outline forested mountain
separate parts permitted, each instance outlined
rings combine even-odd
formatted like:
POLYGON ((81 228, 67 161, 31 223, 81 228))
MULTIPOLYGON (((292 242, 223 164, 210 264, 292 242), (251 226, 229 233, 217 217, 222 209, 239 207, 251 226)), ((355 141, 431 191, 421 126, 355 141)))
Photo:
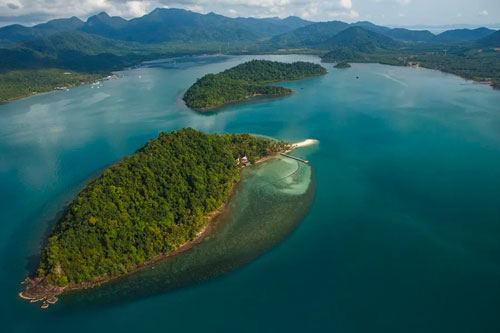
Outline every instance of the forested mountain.
POLYGON ((260 19, 254 18, 231 18, 212 13, 202 14, 180 9, 169 9, 161 8, 141 17, 128 20, 118 17, 111 17, 105 12, 89 17, 85 23, 76 17, 65 19, 58 19, 31 27, 16 25, 0 28, 0 45, 6 45, 21 41, 31 40, 46 37, 54 33, 66 31, 79 31, 119 40, 146 43, 171 42, 224 42, 255 41, 290 31, 312 23, 294 16, 285 19, 273 18, 260 19))
POLYGON ((0 47, 7 46, 17 42, 34 39, 46 37, 49 33, 44 30, 39 30, 17 24, 0 28, 0 47))
POLYGON ((477 29, 463 29, 449 30, 442 33, 438 35, 434 38, 434 41, 439 42, 448 42, 452 43, 469 42, 478 40, 486 37, 490 35, 496 31, 485 28, 479 28, 477 29))
POLYGON ((401 28, 395 28, 387 31, 383 34, 394 39, 402 41, 417 42, 430 42, 434 41, 436 36, 427 30, 412 30, 401 28))
POLYGON ((477 41, 477 44, 482 47, 487 47, 500 48, 500 30, 498 30, 488 36, 477 41))
POLYGON ((26 41, 9 48, 0 48, 0 73, 7 70, 24 69, 57 68, 64 68, 74 70, 83 70, 88 72, 105 71, 122 68, 127 65, 132 64, 143 57, 154 54, 154 49, 148 49, 141 45, 114 40, 78 32, 67 32, 53 34, 44 38, 26 41))
POLYGON ((84 26, 84 22, 77 17, 73 16, 74 17, 68 18, 55 19, 44 23, 33 26, 34 30, 40 30, 55 31, 59 32, 64 31, 72 31, 80 29, 84 26))
POLYGON ((401 28, 390 28, 373 24, 365 21, 348 24, 340 21, 332 21, 311 24, 307 26, 273 37, 267 44, 273 45, 279 48, 295 48, 300 47, 317 48, 324 44, 330 38, 351 27, 359 27, 369 31, 374 32, 399 41, 410 42, 438 42, 445 43, 472 42, 488 35, 494 32, 493 30, 482 28, 472 30, 468 29, 452 30, 442 33, 436 36, 427 30, 412 30, 401 28))
POLYGON ((378 33, 355 26, 356 27, 351 27, 339 33, 331 38, 320 44, 321 49, 334 49, 342 47, 347 48, 354 52, 374 52, 378 50, 382 50, 393 49, 400 46, 401 44, 390 38, 378 33))
POLYGON ((206 14, 201 14, 181 9, 173 9, 159 8, 143 16, 129 20, 118 17, 111 17, 105 12, 89 17, 85 23, 76 17, 57 19, 31 27, 15 25, 0 28, 0 46, 5 46, 17 42, 44 38, 55 33, 79 31, 113 39, 143 43, 199 43, 222 42, 227 43, 252 42, 271 39, 265 44, 276 48, 293 48, 302 47, 315 48, 340 32, 351 27, 359 27, 400 41, 411 42, 442 42, 451 43, 476 41, 489 35, 495 31, 486 28, 450 30, 436 36, 427 30, 419 31, 400 28, 393 29, 364 21, 349 24, 339 21, 313 23, 297 17, 279 18, 231 18, 212 13, 206 14))
POLYGON ((280 48, 295 47, 314 47, 349 27, 349 24, 339 21, 331 21, 327 22, 315 23, 272 38, 268 43, 269 45, 280 48))

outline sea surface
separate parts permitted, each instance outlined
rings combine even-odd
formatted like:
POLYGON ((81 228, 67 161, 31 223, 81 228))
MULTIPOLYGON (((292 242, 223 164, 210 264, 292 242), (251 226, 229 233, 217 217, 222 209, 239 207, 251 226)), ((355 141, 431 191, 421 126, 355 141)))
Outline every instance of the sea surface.
POLYGON ((253 58, 293 61, 298 60, 320 62, 316 56, 281 56, 200 57, 159 60, 119 73, 120 79, 101 82, 100 86, 82 86, 66 91, 51 92, 0 105, 0 331, 5 332, 402 332, 500 332, 500 92, 438 71, 357 63, 351 69, 337 70, 327 63, 328 75, 282 84, 295 90, 292 96, 276 99, 260 99, 226 107, 217 113, 199 114, 186 108, 181 99, 183 92, 203 74, 217 72, 253 58), (318 145, 298 149, 292 153, 311 161, 310 166, 281 157, 247 169, 226 212, 215 221, 213 233, 195 248, 172 259, 95 289, 68 293, 46 311, 17 297, 22 279, 36 268, 41 246, 67 202, 106 167, 141 147, 147 140, 157 137, 158 133, 188 126, 206 132, 256 133, 294 142, 310 138, 320 140, 318 145))

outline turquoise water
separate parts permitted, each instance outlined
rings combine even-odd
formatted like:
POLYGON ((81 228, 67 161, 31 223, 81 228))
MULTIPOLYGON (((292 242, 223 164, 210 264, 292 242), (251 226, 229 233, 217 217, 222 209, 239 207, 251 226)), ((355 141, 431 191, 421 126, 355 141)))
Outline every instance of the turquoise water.
MULTIPOLYGON (((285 84, 297 92, 290 97, 232 106, 217 114, 199 115, 185 108, 179 96, 199 76, 231 67, 251 57, 220 57, 157 62, 122 73, 123 79, 104 82, 102 88, 81 87, 65 92, 54 92, 0 105, 0 277, 0 316, 4 332, 104 332, 114 331, 303 332, 500 332, 500 148, 500 92, 431 70, 362 64, 340 71, 327 64, 328 76, 285 84), (16 298, 20 281, 35 264, 42 240, 64 206, 88 181, 107 165, 132 152, 159 132, 187 126, 208 132, 252 132, 294 141, 312 138, 320 140, 320 145, 295 151, 312 162, 315 178, 314 201, 308 212, 301 208, 287 215, 291 233, 270 250, 236 270, 205 281, 202 276, 210 276, 210 268, 188 280, 196 283, 170 290, 168 286, 142 294, 140 279, 119 288, 110 287, 68 296, 46 311, 16 298), (300 225, 291 215, 300 216, 300 225)), ((243 222, 266 211, 268 204, 253 206, 235 205, 230 215, 243 222)), ((233 203, 258 202, 245 199, 265 178, 251 174, 233 203)), ((267 56, 273 60, 318 60, 312 56, 267 56)))

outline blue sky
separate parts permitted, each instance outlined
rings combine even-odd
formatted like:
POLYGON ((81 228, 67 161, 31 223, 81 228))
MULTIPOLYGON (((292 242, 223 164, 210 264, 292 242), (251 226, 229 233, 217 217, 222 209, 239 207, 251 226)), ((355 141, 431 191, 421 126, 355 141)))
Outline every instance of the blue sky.
POLYGON ((117 15, 127 18, 141 16, 158 7, 177 8, 183 8, 202 13, 214 12, 231 17, 241 16, 270 17, 275 16, 284 17, 292 15, 315 21, 341 20, 349 22, 365 20, 384 25, 425 25, 464 24, 483 25, 500 23, 500 0, 0 0, 0 26, 15 23, 30 25, 55 18, 75 16, 85 19, 89 16, 105 10, 111 15, 117 15))

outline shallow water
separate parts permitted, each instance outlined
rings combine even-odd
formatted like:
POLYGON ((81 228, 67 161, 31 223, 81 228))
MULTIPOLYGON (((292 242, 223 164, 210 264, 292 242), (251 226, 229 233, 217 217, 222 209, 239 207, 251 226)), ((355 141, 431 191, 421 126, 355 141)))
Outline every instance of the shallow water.
MULTIPOLYGON (((431 70, 362 64, 340 71, 328 66, 329 74, 323 77, 287 83, 296 93, 286 98, 234 105, 217 114, 199 115, 185 108, 179 96, 197 77, 233 66, 251 57, 206 58, 153 63, 121 74, 122 79, 104 82, 101 88, 81 87, 65 92, 54 92, 0 105, 0 261, 1 323, 7 332, 155 331, 160 330, 227 332, 326 331, 351 332, 500 332, 500 241, 500 92, 455 77, 431 70), (114 285, 65 297, 59 304, 45 311, 16 297, 20 281, 35 262, 42 240, 58 213, 90 178, 111 163, 131 153, 160 132, 187 126, 208 132, 252 132, 296 142, 311 137, 321 142, 293 153, 311 160, 316 181, 314 201, 306 216, 300 206, 287 210, 291 233, 269 251, 251 251, 257 258, 229 273, 208 280, 212 267, 188 280, 196 283, 172 290, 168 285, 157 290, 140 281, 152 272, 145 270, 118 289, 114 285)), ((238 204, 232 212, 234 226, 245 227, 247 218, 263 213, 272 206, 266 202, 250 207, 238 204)), ((280 195, 310 198, 303 187, 292 182, 280 195)), ((309 56, 266 56, 278 60, 319 60, 309 56)), ((243 195, 235 197, 234 204, 249 202, 243 195)), ((175 269, 175 264, 166 262, 164 270, 175 269)), ((201 245, 217 243, 214 237, 201 245)), ((226 263, 215 275, 228 270, 226 263)), ((231 227, 231 221, 220 225, 231 227)))

